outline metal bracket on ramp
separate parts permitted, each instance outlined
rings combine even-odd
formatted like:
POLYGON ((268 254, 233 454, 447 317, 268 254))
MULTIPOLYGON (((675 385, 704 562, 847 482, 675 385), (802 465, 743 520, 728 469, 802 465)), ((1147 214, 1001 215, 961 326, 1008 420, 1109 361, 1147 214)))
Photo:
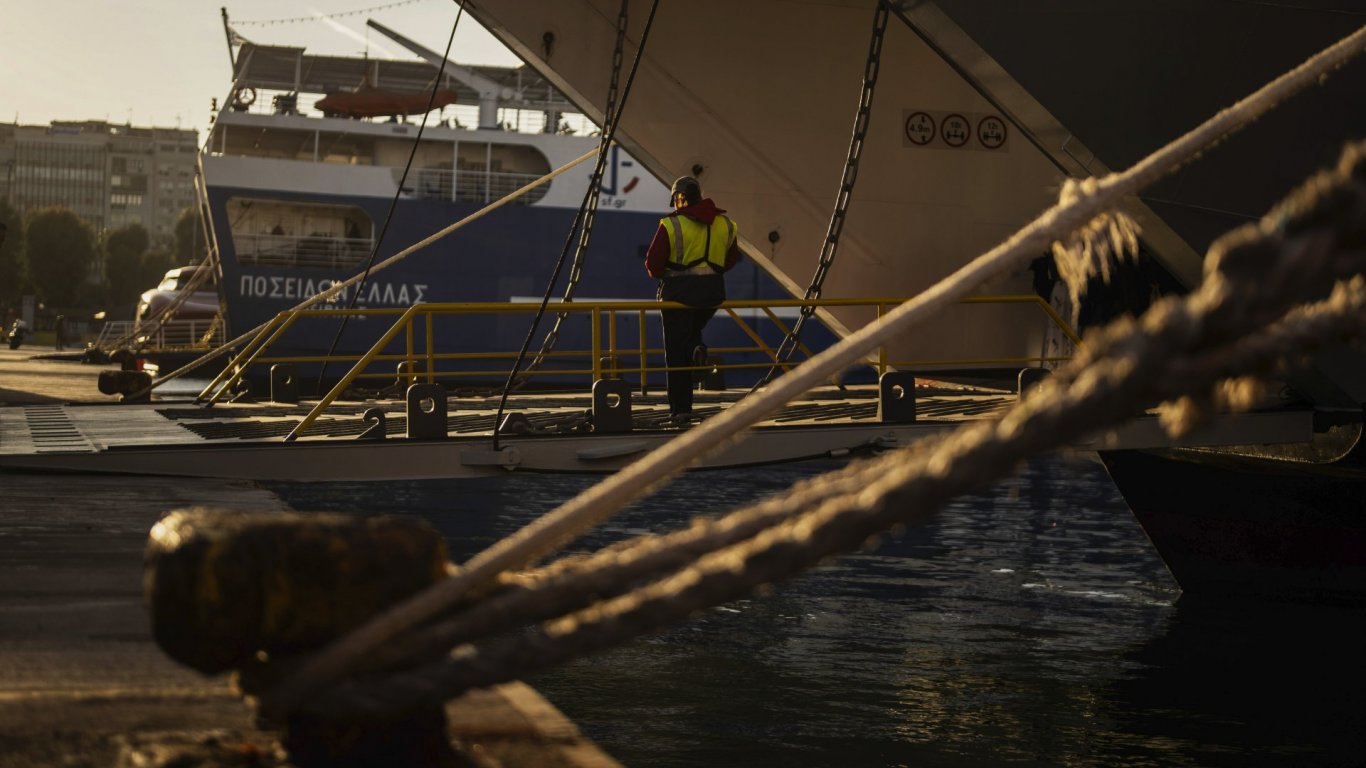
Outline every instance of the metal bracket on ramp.
POLYGON ((631 441, 627 442, 618 442, 594 448, 587 448, 576 451, 575 455, 581 461, 588 462, 616 458, 646 451, 649 447, 645 441, 631 441))
POLYGON ((495 466, 510 470, 516 468, 521 462, 522 458, 520 452, 516 447, 508 446, 496 451, 487 449, 468 449, 460 451, 460 460, 462 465, 469 466, 495 466))

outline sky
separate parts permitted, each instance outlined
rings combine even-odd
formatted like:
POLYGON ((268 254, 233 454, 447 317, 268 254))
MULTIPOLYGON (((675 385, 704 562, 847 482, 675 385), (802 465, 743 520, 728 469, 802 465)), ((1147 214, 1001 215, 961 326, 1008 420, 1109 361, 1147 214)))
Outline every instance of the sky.
MULTIPOLYGON (((237 33, 256 43, 303 46, 311 53, 409 59, 417 58, 365 24, 369 17, 435 51, 443 52, 458 10, 455 0, 234 0, 3 0, 5 18, 0 24, 0 57, 5 75, 0 90, 0 121, 41 126, 55 120, 103 120, 140 126, 195 128, 202 142, 209 124, 211 99, 224 100, 231 81, 231 62, 220 9, 226 8, 229 22, 237 33)), ((521 62, 466 13, 461 18, 450 58, 457 63, 515 66, 521 62)))

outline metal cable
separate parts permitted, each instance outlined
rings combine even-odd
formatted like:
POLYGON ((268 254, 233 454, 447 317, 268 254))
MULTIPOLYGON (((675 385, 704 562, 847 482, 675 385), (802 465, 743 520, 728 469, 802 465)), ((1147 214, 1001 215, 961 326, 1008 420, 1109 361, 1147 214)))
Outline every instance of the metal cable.
MULTIPOLYGON (((434 101, 442 83, 445 68, 459 23, 463 15, 464 7, 464 0, 456 0, 458 9, 438 71, 431 90, 427 107, 411 147, 410 152, 384 220, 368 259, 360 281, 355 292, 351 294, 347 309, 354 309, 362 293, 388 230, 426 127, 429 115, 434 107, 434 101)), ((328 361, 334 354, 351 315, 343 314, 337 331, 320 368, 317 383, 318 390, 322 391, 328 361)))
MULTIPOLYGON (((879 72, 881 51, 890 12, 885 0, 879 0, 875 12, 862 86, 846 160, 835 203, 815 272, 803 298, 810 302, 820 298, 824 282, 834 261, 859 168, 859 164, 869 124, 873 96, 879 72)), ((768 383, 782 371, 791 356, 799 346, 800 335, 806 322, 815 312, 815 305, 803 305, 798 318, 775 351, 775 362, 766 375, 751 388, 751 392, 768 383)))
MULTIPOLYGON (((582 220, 577 247, 562 301, 571 302, 581 278, 587 248, 590 241, 600 196, 602 175, 605 170, 606 153, 611 149, 609 137, 614 135, 619 118, 620 109, 617 104, 618 81, 624 57, 624 45, 628 21, 627 12, 628 0, 623 0, 617 23, 617 35, 614 50, 610 81, 604 116, 604 129, 599 149, 601 153, 580 211, 582 220)), ((513 389, 520 388, 543 363, 556 346, 563 323, 569 312, 560 312, 536 356, 513 384, 513 389)), ((644 38, 634 60, 638 62, 643 51, 644 38)), ((573 226, 568 239, 573 239, 573 226)), ((574 226, 580 225, 577 217, 574 226)), ((633 63, 632 74, 636 71, 633 63)))
MULTIPOLYGON (((614 55, 609 98, 597 160, 585 197, 572 225, 564 248, 549 280, 538 310, 502 390, 495 417, 492 444, 493 450, 499 450, 499 429, 509 395, 518 379, 518 370, 527 353, 561 272, 576 229, 583 226, 565 299, 569 301, 581 275, 583 256, 587 247, 607 156, 619 122, 619 117, 629 96, 660 0, 653 0, 622 96, 620 105, 613 109, 612 98, 622 59, 622 51, 627 23, 629 0, 622 0, 617 27, 617 45, 614 55)), ((561 312, 533 366, 539 366, 553 347, 566 313, 561 312)))

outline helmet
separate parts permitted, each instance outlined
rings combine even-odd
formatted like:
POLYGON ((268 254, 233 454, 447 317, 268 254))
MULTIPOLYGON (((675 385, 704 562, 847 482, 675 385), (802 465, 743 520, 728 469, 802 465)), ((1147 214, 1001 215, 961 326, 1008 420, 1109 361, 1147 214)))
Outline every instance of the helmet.
POLYGON ((682 176, 674 181, 671 190, 671 198, 681 194, 689 203, 696 202, 701 200, 701 188, 699 182, 693 176, 682 176))

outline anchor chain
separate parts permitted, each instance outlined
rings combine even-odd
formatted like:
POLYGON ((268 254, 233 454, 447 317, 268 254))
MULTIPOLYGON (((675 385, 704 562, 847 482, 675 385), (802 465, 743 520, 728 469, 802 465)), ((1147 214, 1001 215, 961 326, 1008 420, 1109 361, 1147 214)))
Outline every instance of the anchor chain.
MULTIPOLYGON (((805 301, 812 301, 820 298, 824 281, 836 256, 839 240, 858 173, 859 165, 869 123, 873 96, 879 72, 882 47, 889 16, 888 4, 880 0, 876 9, 860 97, 845 165, 836 200, 815 273, 804 295, 805 301)), ((771 382, 786 365, 788 360, 800 345, 800 335, 806 321, 816 311, 814 306, 806 305, 801 307, 798 318, 775 352, 775 363, 751 391, 771 382)))
MULTIPOLYGON (((565 245, 544 294, 540 306, 501 392, 497 418, 500 422, 510 393, 516 387, 520 387, 527 377, 549 354, 558 338, 560 326, 566 315, 561 313, 532 365, 525 371, 519 373, 518 369, 525 357, 558 278, 575 231, 583 224, 565 301, 569 301, 581 275, 583 256, 586 250, 596 209, 604 166, 617 128, 619 114, 624 107, 639 67, 660 0, 653 0, 620 101, 620 106, 616 102, 616 86, 622 63, 629 0, 622 0, 617 29, 617 40, 613 63, 611 83, 596 165, 584 199, 572 225, 565 245)), ((496 430, 493 436, 493 445, 497 450, 499 434, 496 430)))
MULTIPOLYGON (((628 22, 628 0, 623 0, 617 20, 616 36, 598 160, 591 178, 584 207, 571 228, 570 237, 581 222, 578 242, 562 301, 572 301, 582 277, 585 256, 591 237, 599 202, 602 177, 610 143, 619 118, 617 105, 619 80, 624 58, 624 45, 628 22)), ((519 389, 544 362, 556 347, 563 324, 569 313, 560 312, 535 357, 513 382, 511 389, 519 389)))

